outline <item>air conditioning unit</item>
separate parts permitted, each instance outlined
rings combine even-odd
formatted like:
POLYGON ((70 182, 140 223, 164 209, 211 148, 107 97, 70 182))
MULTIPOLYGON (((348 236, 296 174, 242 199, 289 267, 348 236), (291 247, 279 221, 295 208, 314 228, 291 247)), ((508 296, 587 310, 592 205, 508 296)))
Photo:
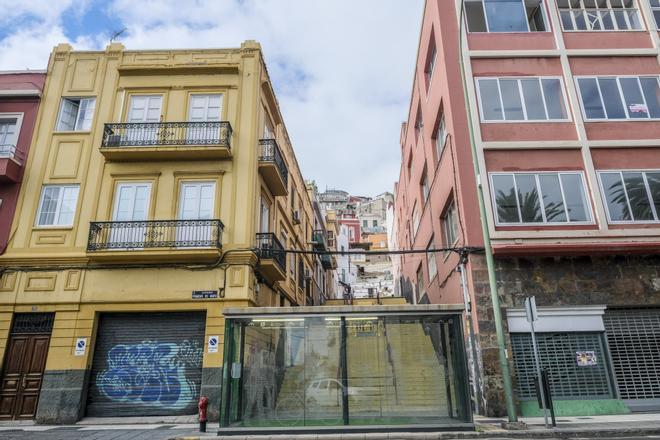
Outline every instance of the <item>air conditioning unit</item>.
POLYGON ((293 224, 295 225, 299 225, 301 222, 299 210, 298 212, 297 210, 293 212, 293 224))

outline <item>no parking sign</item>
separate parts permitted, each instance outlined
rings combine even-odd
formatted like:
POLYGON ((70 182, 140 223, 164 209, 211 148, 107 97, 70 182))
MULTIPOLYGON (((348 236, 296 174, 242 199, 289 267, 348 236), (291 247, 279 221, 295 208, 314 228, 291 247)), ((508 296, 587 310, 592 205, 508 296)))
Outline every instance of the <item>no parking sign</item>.
POLYGON ((75 356, 82 356, 84 355, 86 350, 87 338, 77 338, 75 348, 75 356))
POLYGON ((219 337, 217 336, 209 336, 208 341, 208 353, 217 353, 218 351, 219 337))

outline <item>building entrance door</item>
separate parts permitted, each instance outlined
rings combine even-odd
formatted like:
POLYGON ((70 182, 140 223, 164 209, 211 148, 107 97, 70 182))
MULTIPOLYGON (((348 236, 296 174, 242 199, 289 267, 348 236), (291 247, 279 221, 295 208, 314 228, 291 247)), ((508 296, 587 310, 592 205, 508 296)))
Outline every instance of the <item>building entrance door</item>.
POLYGON ((13 324, 4 361, 4 366, 0 383, 0 420, 31 419, 35 417, 43 377, 52 328, 53 314, 26 313, 15 315, 13 324))

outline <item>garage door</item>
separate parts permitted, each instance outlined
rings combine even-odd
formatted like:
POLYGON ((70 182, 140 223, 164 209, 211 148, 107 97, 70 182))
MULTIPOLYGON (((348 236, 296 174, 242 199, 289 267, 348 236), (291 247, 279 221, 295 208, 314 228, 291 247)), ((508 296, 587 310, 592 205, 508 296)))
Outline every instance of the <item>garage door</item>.
POLYGON ((205 312, 171 313, 123 313, 101 315, 98 328, 88 394, 87 416, 122 416, 183 415, 196 413, 201 381, 205 316, 205 312))
POLYGON ((649 410, 660 409, 660 342, 660 308, 631 308, 627 309, 607 309, 604 318, 604 322, 607 334, 608 343, 611 353, 613 367, 620 395, 633 410, 649 410))

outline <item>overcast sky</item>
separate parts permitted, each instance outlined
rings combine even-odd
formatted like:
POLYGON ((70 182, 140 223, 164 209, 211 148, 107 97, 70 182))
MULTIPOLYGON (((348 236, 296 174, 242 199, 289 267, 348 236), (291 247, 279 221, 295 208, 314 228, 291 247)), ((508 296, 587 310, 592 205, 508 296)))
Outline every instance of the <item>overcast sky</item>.
POLYGON ((391 190, 398 174, 400 158, 399 136, 401 123, 407 116, 423 4, 422 0, 79 0, 0 0, 0 69, 44 69, 53 46, 60 42, 69 42, 77 49, 103 49, 114 31, 127 28, 119 39, 129 49, 156 48, 177 48, 238 47, 243 40, 253 39, 261 43, 289 133, 305 178, 316 181, 320 189, 341 188, 354 194, 372 195, 391 190))

